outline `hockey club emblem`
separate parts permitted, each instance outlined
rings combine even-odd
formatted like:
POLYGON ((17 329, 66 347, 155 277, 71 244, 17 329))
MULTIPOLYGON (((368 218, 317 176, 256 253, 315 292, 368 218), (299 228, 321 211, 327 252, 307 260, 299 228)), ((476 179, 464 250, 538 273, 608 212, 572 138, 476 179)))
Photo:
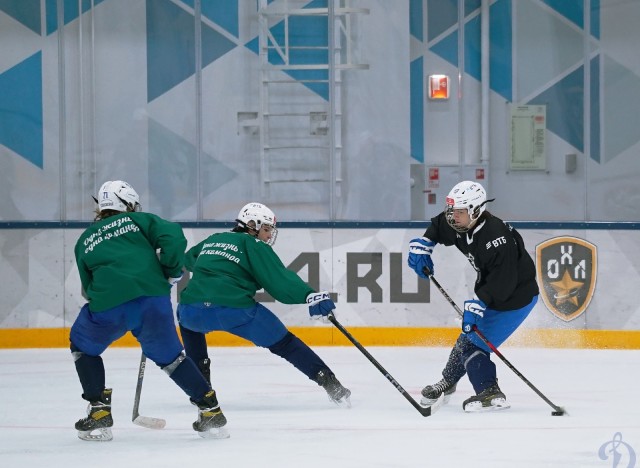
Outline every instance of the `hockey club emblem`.
POLYGON ((597 269, 597 250, 596 246, 582 239, 567 236, 550 239, 541 243, 536 246, 536 270, 543 300, 548 309, 556 316, 562 320, 568 322, 578 317, 585 311, 593 296, 595 289, 597 269))

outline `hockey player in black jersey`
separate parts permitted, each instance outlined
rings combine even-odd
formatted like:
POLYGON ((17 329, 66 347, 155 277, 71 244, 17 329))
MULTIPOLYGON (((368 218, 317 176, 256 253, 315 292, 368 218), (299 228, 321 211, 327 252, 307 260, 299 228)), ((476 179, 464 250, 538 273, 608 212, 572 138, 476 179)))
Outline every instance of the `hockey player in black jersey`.
POLYGON ((539 292, 533 260, 526 250, 521 236, 515 229, 486 210, 487 196, 484 188, 478 182, 464 181, 455 185, 447 196, 445 210, 433 219, 422 237, 411 240, 409 248, 408 264, 420 277, 428 279, 428 271, 435 272, 431 255, 436 245, 455 246, 465 255, 477 273, 473 299, 465 300, 461 333, 449 356, 440 381, 423 389, 421 404, 429 407, 444 392, 446 402, 455 391, 457 383, 466 373, 476 393, 462 403, 464 411, 473 412, 509 408, 506 398, 498 386, 495 365, 490 359, 491 350, 473 331, 475 325, 494 346, 499 346, 522 324, 537 302, 539 292))

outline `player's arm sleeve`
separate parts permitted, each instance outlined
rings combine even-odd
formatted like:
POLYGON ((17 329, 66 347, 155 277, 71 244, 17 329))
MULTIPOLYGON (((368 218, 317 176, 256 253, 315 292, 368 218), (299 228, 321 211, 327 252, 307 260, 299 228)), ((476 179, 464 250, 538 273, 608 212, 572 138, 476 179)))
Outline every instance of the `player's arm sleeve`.
POLYGON ((206 241, 206 239, 191 248, 185 253, 184 262, 185 267, 188 271, 192 272, 194 269, 196 261, 201 251, 203 246, 206 241))
POLYGON ((92 281, 91 271, 88 269, 83 261, 79 251, 80 247, 77 245, 75 249, 76 263, 81 283, 82 292, 84 297, 86 298, 86 293, 92 281))
POLYGON ((437 244, 440 244, 448 246, 453 245, 455 240, 455 232, 449 227, 444 213, 440 213, 439 215, 431 219, 431 223, 427 228, 423 236, 428 238, 437 244))
POLYGON ((182 273, 182 269, 184 265, 184 259, 187 242, 181 227, 179 224, 165 220, 153 214, 148 214, 146 226, 140 226, 154 249, 159 251, 159 261, 162 267, 165 277, 179 277, 182 273))
POLYGON ((315 290, 304 281, 294 272, 286 268, 280 259, 270 246, 262 242, 247 242, 248 257, 251 265, 253 274, 258 283, 272 296, 278 301, 285 304, 301 304, 305 303, 307 295, 315 290))

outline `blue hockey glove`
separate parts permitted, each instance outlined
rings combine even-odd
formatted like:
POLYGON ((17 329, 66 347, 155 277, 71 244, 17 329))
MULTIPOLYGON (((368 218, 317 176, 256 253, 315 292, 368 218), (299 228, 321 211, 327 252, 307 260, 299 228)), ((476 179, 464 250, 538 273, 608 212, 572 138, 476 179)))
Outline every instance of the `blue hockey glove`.
POLYGON ((306 302, 309 307, 309 313, 312 319, 316 319, 325 318, 335 309, 335 305, 327 291, 317 292, 311 293, 306 297, 306 302))
POLYGON ((436 243, 425 237, 419 237, 411 240, 409 245, 408 266, 414 270, 417 275, 425 279, 428 279, 428 275, 434 273, 434 265, 431 256, 436 243), (426 274, 425 272, 425 267, 429 270, 426 274))
POLYGON ((176 284, 182 279, 183 275, 181 274, 177 277, 169 277, 167 280, 171 287, 176 284))
POLYGON ((484 316, 484 312, 487 307, 485 303, 476 296, 474 298, 464 302, 464 310, 462 322, 462 330, 464 334, 472 332, 484 316))

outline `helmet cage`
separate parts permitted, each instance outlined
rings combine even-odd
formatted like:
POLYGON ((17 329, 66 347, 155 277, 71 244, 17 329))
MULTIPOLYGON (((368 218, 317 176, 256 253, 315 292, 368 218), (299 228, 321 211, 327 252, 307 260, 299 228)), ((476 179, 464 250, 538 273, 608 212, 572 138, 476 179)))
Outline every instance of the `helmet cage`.
POLYGON ((487 199, 485 189, 478 183, 469 181, 465 181, 455 185, 446 198, 445 215, 448 224, 456 231, 462 233, 469 231, 484 212, 486 208, 487 199), (461 226, 456 223, 454 215, 454 210, 466 209, 469 216, 470 223, 466 226, 461 226))

